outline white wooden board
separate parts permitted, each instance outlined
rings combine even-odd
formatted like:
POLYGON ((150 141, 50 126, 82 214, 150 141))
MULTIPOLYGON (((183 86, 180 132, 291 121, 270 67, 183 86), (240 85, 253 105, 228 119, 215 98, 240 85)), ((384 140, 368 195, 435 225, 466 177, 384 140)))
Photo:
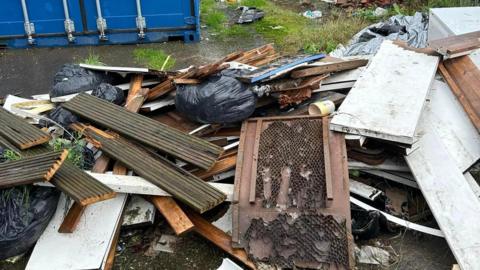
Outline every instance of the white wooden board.
POLYGON ((392 158, 387 158, 382 164, 374 165, 367 164, 360 161, 358 161, 351 159, 348 160, 348 168, 350 169, 365 170, 363 169, 392 171, 399 172, 410 172, 410 170, 407 165, 403 157, 402 158, 398 158, 390 157, 392 158))
POLYGON ((424 196, 456 259, 462 269, 480 269, 480 217, 479 212, 480 206, 480 202, 470 186, 462 172, 458 167, 439 137, 435 132, 429 132, 422 137, 420 141, 420 146, 406 157, 408 163, 424 196))
POLYGON ((127 226, 140 225, 153 224, 155 217, 156 211, 154 205, 146 200, 142 197, 137 195, 132 195, 126 206, 123 219, 122 226, 127 226))
POLYGON ((379 50, 355 84, 333 118, 330 126, 332 130, 361 135, 406 144, 413 144, 415 132, 421 114, 424 103, 432 81, 437 69, 439 58, 403 49, 393 44, 392 41, 386 40, 382 44, 379 50))
MULTIPOLYGON (((456 163, 459 169, 464 172, 471 167, 474 163, 480 159, 480 135, 472 124, 468 116, 459 102, 446 83, 435 80, 432 85, 417 131, 416 137, 420 138, 424 134, 428 132, 435 131, 444 146, 456 163)), ((415 144, 412 150, 416 148, 415 144)))
POLYGON ((122 212, 125 205, 126 198, 126 194, 118 194, 115 198, 90 205, 86 209, 73 233, 58 233, 58 229, 62 222, 66 212, 65 208, 66 202, 65 196, 62 195, 57 206, 57 211, 42 235, 39 239, 31 255, 25 270, 59 270, 98 269, 102 267, 105 258, 107 254, 122 212))

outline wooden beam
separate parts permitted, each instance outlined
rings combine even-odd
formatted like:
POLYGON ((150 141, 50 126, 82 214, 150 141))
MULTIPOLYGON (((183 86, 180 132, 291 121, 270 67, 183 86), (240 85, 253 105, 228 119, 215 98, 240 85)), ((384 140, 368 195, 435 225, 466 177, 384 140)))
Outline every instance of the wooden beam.
POLYGON ((176 84, 199 84, 201 81, 202 80, 194 79, 178 78, 176 79, 175 79, 172 81, 176 84))
POLYGON ((110 162, 110 158, 104 154, 103 154, 98 157, 91 171, 95 173, 104 173, 108 170, 108 166, 110 162))
POLYGON ((232 248, 231 242, 231 236, 230 236, 204 219, 202 216, 190 210, 185 210, 188 217, 193 223, 195 225, 194 230, 203 237, 210 241, 225 252, 229 254, 233 257, 241 262, 250 269, 256 269, 255 265, 252 261, 248 259, 248 256, 244 249, 240 249, 232 248))
POLYGON ((237 155, 235 154, 236 155, 228 156, 225 158, 218 160, 211 169, 207 171, 205 170, 198 171, 193 173, 193 174, 202 179, 207 179, 215 175, 220 173, 225 172, 235 167, 237 159, 237 155))
POLYGON ((151 196, 148 198, 157 209, 165 218, 171 227, 174 231, 176 235, 181 235, 193 229, 194 225, 183 211, 176 202, 175 200, 170 197, 160 196, 151 196))
POLYGON ((70 208, 61 225, 59 228, 58 232, 61 233, 73 233, 77 225, 80 220, 81 216, 87 207, 82 205, 76 202, 74 202, 72 206, 70 208))
POLYGON ((311 67, 307 66, 307 68, 294 71, 290 74, 292 78, 299 78, 335 72, 346 70, 354 69, 359 67, 364 66, 368 63, 368 60, 362 59, 354 59, 356 60, 351 60, 339 62, 320 64, 320 62, 317 66, 311 67))
POLYGON ((130 87, 126 101, 127 104, 135 97, 142 88, 143 76, 142 74, 136 74, 131 78, 130 87))

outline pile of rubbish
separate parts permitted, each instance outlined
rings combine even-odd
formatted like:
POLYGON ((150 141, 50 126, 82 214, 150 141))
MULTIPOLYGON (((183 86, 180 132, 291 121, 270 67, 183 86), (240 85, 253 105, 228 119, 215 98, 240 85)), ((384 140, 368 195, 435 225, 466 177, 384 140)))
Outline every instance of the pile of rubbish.
MULTIPOLYGON (((477 221, 480 189, 468 170, 480 159, 480 116, 479 99, 480 71, 469 54, 480 47, 480 31, 431 41, 426 48, 419 49, 401 41, 383 40, 374 53, 367 56, 332 57, 322 54, 282 58, 270 44, 247 51, 234 52, 213 63, 169 72, 140 68, 85 65, 66 65, 57 73, 51 93, 26 99, 8 95, 0 112, 0 147, 12 157, 0 164, 0 220, 0 260, 32 250, 26 269, 112 269, 121 230, 133 226, 155 226, 159 213, 177 236, 195 232, 230 255, 220 269, 260 268, 354 269, 356 263, 391 264, 388 250, 373 246, 355 247, 354 241, 376 238, 382 231, 412 230, 446 239, 461 269, 480 269, 479 255, 480 229, 477 221), (52 147, 52 141, 59 138, 74 144, 81 142, 80 158, 92 161, 77 163, 72 147, 52 147), (231 209, 221 218, 232 221, 213 223, 203 215, 214 212, 226 205, 231 209), (434 219, 438 227, 424 225, 434 219)), ((172 235, 162 239, 166 244, 172 235)))

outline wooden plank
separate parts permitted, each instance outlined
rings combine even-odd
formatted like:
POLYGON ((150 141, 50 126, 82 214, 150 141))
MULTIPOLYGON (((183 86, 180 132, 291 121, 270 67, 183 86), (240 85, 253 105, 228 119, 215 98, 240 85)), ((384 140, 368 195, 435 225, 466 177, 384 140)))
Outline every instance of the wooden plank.
POLYGON ((480 131, 480 71, 468 56, 463 56, 456 58, 447 60, 443 62, 443 65, 440 65, 439 70, 458 99, 474 125, 480 131))
POLYGON ((232 248, 231 242, 231 237, 227 234, 213 225, 207 221, 200 215, 192 211, 186 211, 187 216, 191 220, 194 225, 194 230, 203 237, 210 241, 225 252, 229 254, 233 257, 241 262, 250 269, 256 269, 255 264, 247 258, 248 256, 244 249, 237 248, 232 248))
POLYGON ((358 79, 333 118, 331 125, 331 129, 336 131, 361 135, 410 145, 414 142, 415 131, 420 117, 427 94, 436 71, 439 59, 435 57, 406 50, 395 45, 390 41, 386 40, 382 44, 378 52, 373 58, 362 76, 358 79))
POLYGON ((176 84, 197 84, 201 83, 201 80, 195 79, 179 78, 175 79, 172 81, 176 84))
POLYGON ((74 202, 72 206, 70 208, 68 212, 58 230, 59 233, 73 233, 78 224, 79 221, 86 208, 86 206, 82 206, 82 205, 76 202, 74 202))
POLYGON ((480 217, 477 210, 480 209, 480 202, 454 161, 438 137, 433 131, 424 135, 420 141, 420 147, 405 157, 419 186, 427 202, 455 257, 462 269, 480 269, 480 228, 480 217))
POLYGON ((237 156, 235 153, 234 155, 228 156, 217 161, 213 167, 209 170, 207 171, 203 170, 194 172, 193 174, 202 179, 207 179, 215 175, 228 171, 236 166, 237 156))
POLYGON ((157 209, 165 218, 171 227, 174 231, 176 235, 181 235, 193 229, 194 225, 193 224, 184 212, 175 201, 171 197, 159 196, 150 196, 149 199, 154 205, 157 209))
POLYGON ((102 153, 102 155, 96 160, 94 165, 92 169, 92 172, 99 173, 104 173, 108 170, 108 166, 110 162, 110 158, 106 155, 102 153))
POLYGON ((127 169, 121 162, 117 161, 116 161, 113 168, 113 174, 120 175, 127 175, 127 169))
POLYGON ((132 76, 130 84, 130 87, 126 101, 127 104, 137 95, 142 87, 143 78, 143 74, 137 74, 132 76))
POLYGON ((354 69, 363 66, 367 65, 368 60, 364 59, 356 59, 354 60, 350 60, 338 62, 330 63, 322 63, 314 64, 314 67, 310 67, 310 65, 306 66, 308 68, 303 68, 292 72, 291 75, 292 78, 299 78, 323 74, 341 71, 354 69))
POLYGON ((445 38, 433 40, 428 43, 429 47, 433 48, 439 53, 443 55, 445 59, 457 57, 469 54, 476 49, 480 48, 480 31, 477 31, 468 33, 454 36, 450 36, 445 38))
POLYGON ((119 226, 122 213, 125 205, 126 195, 120 193, 116 198, 91 205, 85 211, 84 215, 82 215, 75 231, 69 234, 58 233, 58 229, 63 219, 66 209, 66 197, 62 195, 58 203, 57 210, 47 227, 37 242, 29 259, 26 269, 31 270, 45 269, 54 270, 77 269, 100 269, 109 251, 117 227, 119 226), (54 249, 56 256, 51 256, 54 249))

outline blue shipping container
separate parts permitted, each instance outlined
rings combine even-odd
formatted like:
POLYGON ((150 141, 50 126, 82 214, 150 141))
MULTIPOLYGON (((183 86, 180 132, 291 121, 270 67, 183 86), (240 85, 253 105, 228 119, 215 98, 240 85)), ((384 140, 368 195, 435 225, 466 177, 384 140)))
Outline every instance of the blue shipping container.
POLYGON ((200 40, 199 9, 199 0, 8 0, 3 2, 0 11, 0 46, 14 48, 112 44, 123 44, 161 42, 173 39, 181 39, 187 42, 194 42, 200 40))

